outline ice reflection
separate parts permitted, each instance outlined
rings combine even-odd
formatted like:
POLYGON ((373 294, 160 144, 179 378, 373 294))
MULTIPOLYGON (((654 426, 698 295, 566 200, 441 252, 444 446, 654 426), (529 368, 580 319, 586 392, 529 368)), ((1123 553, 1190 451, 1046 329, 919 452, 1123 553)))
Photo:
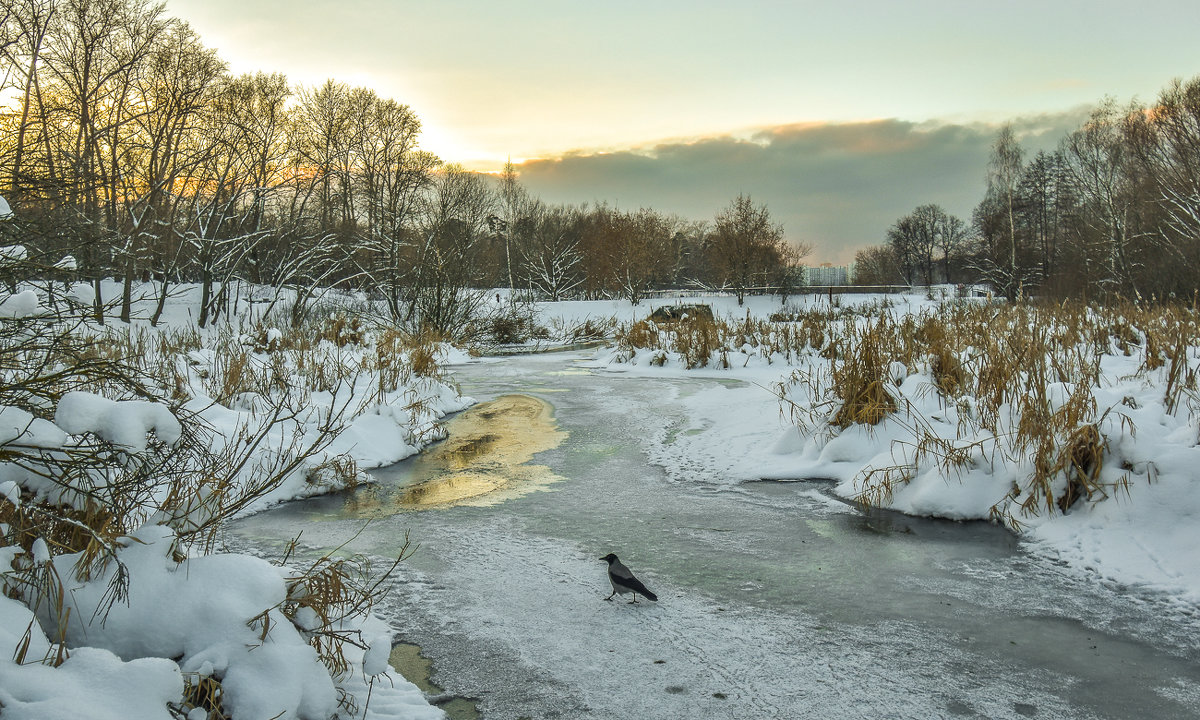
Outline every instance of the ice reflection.
POLYGON ((451 419, 446 426, 448 437, 419 456, 389 479, 387 469, 376 473, 381 485, 364 489, 347 500, 343 513, 358 517, 380 517, 406 510, 459 505, 492 505, 542 488, 560 479, 546 466, 530 464, 535 454, 554 449, 569 435, 558 427, 553 416, 553 408, 543 400, 528 395, 513 394, 477 405, 451 419))

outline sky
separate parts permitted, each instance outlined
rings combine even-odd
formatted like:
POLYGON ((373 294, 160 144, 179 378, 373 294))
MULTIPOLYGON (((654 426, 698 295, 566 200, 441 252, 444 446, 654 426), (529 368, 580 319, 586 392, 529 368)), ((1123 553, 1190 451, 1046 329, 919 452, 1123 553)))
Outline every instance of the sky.
POLYGON ((188 21, 236 72, 283 71, 294 84, 315 85, 329 78, 371 88, 412 107, 423 122, 422 145, 445 160, 493 172, 511 157, 528 188, 551 203, 607 202, 629 209, 646 206, 696 219, 710 219, 740 193, 766 204, 791 240, 815 246, 811 261, 849 262, 856 248, 881 242, 891 222, 920 204, 935 202, 966 218, 983 192, 988 147, 1000 124, 1013 121, 1030 152, 1053 148, 1103 97, 1150 102, 1170 80, 1200 74, 1195 28, 1200 27, 1200 4, 1190 0, 1005 0, 846 0, 835 2, 748 0, 612 0, 602 3, 558 0, 168 0, 168 12, 188 21))

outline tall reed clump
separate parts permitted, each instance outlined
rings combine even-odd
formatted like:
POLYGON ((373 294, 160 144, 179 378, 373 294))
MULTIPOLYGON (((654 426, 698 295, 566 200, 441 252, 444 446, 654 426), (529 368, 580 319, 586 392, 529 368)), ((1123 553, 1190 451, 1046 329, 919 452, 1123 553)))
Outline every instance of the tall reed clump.
POLYGON ((622 323, 618 327, 615 334, 618 348, 631 357, 640 350, 647 350, 651 351, 661 348, 663 339, 657 324, 647 319, 643 319, 629 324, 622 323))
POLYGON ((648 319, 618 326, 615 335, 621 358, 630 359, 640 351, 652 353, 651 364, 662 365, 670 352, 678 355, 681 362, 689 369, 713 366, 729 368, 731 347, 742 343, 759 344, 754 335, 738 331, 725 320, 710 318, 697 313, 686 315, 678 319, 656 321, 648 319))
POLYGON ((1133 334, 1144 338, 1144 345, 1139 373, 1148 374, 1162 370, 1164 384, 1163 402, 1167 412, 1173 414, 1189 399, 1196 405, 1198 384, 1196 363, 1189 362, 1189 354, 1196 355, 1195 347, 1200 346, 1200 318, 1194 308, 1180 305, 1152 306, 1123 307, 1122 320, 1126 318, 1136 329, 1133 334))
MULTIPOLYGON (((667 331, 669 340, 668 345, 678 352, 688 369, 707 366, 718 351, 729 351, 722 341, 722 335, 727 334, 728 329, 723 322, 710 319, 697 314, 688 316, 670 325, 667 331)), ((729 367, 727 358, 718 361, 729 367)))
POLYGON ((898 344, 895 325, 890 316, 885 314, 876 319, 867 319, 864 323, 848 322, 843 325, 843 333, 830 348, 832 381, 830 389, 842 402, 830 420, 830 424, 842 429, 856 424, 875 425, 897 410, 897 401, 892 389, 895 385, 891 371, 898 344))
POLYGON ((951 337, 954 327, 935 316, 924 315, 920 319, 919 327, 909 331, 907 335, 924 348, 934 386, 944 398, 958 398, 964 391, 970 375, 960 358, 961 346, 958 337, 951 337))
MULTIPOLYGON (((838 395, 863 396, 884 364, 879 347, 891 344, 893 363, 922 359, 930 380, 929 389, 958 417, 956 433, 948 437, 926 418, 914 415, 906 421, 914 437, 898 441, 904 461, 892 467, 866 468, 858 479, 859 501, 869 504, 888 504, 897 488, 911 480, 921 468, 934 469, 948 479, 977 462, 1000 463, 1023 473, 1008 497, 992 508, 992 518, 1017 528, 1022 524, 1013 509, 1025 516, 1067 511, 1080 499, 1106 496, 1110 490, 1100 479, 1109 443, 1104 431, 1111 413, 1116 413, 1120 432, 1133 427, 1120 408, 1097 408, 1096 396, 1102 357, 1114 347, 1130 348, 1143 337, 1147 350, 1142 372, 1175 364, 1175 370, 1167 370, 1167 388, 1195 386, 1195 371, 1186 364, 1186 349, 1195 338, 1169 334, 1181 325, 1170 321, 1172 310, 1158 310, 1153 321, 1113 322, 1111 312, 1068 303, 1061 305, 1024 304, 1008 306, 949 304, 891 323, 880 320, 865 333, 848 326, 839 339, 837 355, 874 368, 870 373, 850 372, 838 395), (1155 352, 1152 347, 1172 347, 1170 352, 1155 352), (1158 331, 1167 339, 1149 340, 1158 331), (882 331, 884 340, 872 336, 882 331)), ((861 415, 839 412, 829 422, 838 428, 886 415, 887 404, 877 390, 874 398, 859 404, 866 409, 861 415)))
POLYGON ((438 363, 438 346, 447 341, 432 330, 427 330, 415 335, 403 336, 403 343, 407 350, 408 366, 412 374, 418 377, 438 379, 444 375, 438 363))
POLYGON ((770 363, 781 361, 785 364, 800 363, 807 352, 825 350, 831 341, 830 326, 841 315, 849 315, 848 311, 798 310, 773 314, 772 320, 764 321, 747 314, 737 321, 720 318, 711 319, 699 314, 687 315, 680 319, 658 322, 647 319, 617 326, 613 334, 621 358, 630 359, 640 351, 653 353, 653 364, 663 364, 668 354, 676 354, 688 369, 712 366, 726 368, 746 365, 753 356, 770 363))
POLYGON ((875 426, 900 408, 896 386, 906 377, 910 352, 894 319, 886 309, 880 309, 879 315, 866 317, 845 311, 836 318, 827 314, 825 327, 806 329, 802 325, 793 337, 813 354, 801 354, 796 350, 800 365, 771 389, 781 401, 781 411, 805 433, 814 433, 828 430, 834 433, 855 425, 875 426))

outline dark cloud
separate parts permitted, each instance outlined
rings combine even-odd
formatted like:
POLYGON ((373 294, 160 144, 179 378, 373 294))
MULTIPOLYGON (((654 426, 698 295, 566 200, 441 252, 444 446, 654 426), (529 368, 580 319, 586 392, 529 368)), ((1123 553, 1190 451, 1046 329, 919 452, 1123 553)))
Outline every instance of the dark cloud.
MULTIPOLYGON (((553 203, 607 202, 628 209, 646 206, 696 219, 709 219, 741 192, 766 203, 790 239, 811 243, 815 246, 814 260, 849 262, 857 248, 882 242, 887 228, 899 217, 923 203, 937 203, 966 220, 983 194, 988 154, 998 126, 986 124, 916 123, 892 119, 857 123, 789 125, 766 129, 746 138, 727 136, 661 144, 648 149, 594 154, 568 154, 560 158, 530 161, 521 166, 521 179, 532 192, 553 203)), ((1060 138, 1080 125, 1087 113, 1082 110, 1015 120, 1014 124, 1028 152, 1055 147, 1060 138)))

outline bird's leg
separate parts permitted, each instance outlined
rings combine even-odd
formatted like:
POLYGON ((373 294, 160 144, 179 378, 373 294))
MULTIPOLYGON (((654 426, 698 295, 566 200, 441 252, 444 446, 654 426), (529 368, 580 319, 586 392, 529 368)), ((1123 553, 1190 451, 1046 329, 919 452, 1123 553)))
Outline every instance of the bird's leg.
POLYGON ((637 596, 636 592, 633 595, 633 599, 628 603, 630 604, 634 604, 638 603, 637 596))
POLYGON ((603 599, 606 601, 611 601, 612 599, 616 594, 616 590, 615 589, 611 595, 603 599))

